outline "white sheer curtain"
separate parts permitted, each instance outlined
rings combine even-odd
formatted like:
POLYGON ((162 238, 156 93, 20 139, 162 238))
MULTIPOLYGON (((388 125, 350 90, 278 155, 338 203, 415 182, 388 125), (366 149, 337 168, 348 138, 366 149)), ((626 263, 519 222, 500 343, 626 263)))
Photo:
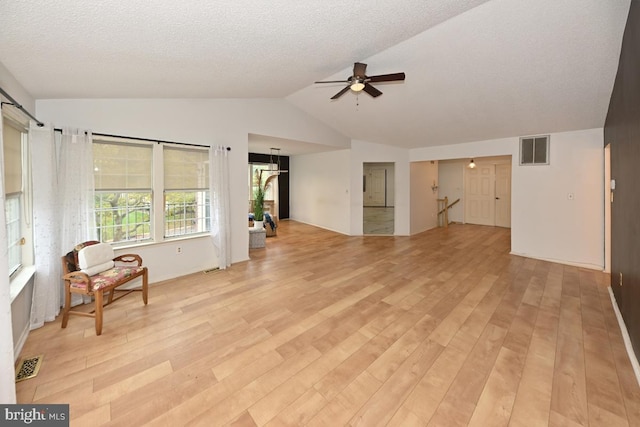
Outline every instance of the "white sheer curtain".
POLYGON ((210 191, 211 195, 210 199, 211 215, 210 232, 219 262, 219 269, 225 269, 231 265, 231 245, 230 222, 230 197, 228 148, 221 146, 210 147, 209 153, 210 171, 210 191))
POLYGON ((60 145, 58 182, 60 190, 61 209, 64 213, 61 224, 61 247, 64 252, 71 250, 73 246, 84 241, 97 239, 94 210, 94 175, 92 133, 63 128, 60 145))
MULTIPOLYGON (((8 254, 7 231, 5 225, 0 228, 0 340, 3 344, 0 347, 0 402, 7 404, 16 403, 16 398, 14 376, 15 378, 11 305, 8 260, 8 254)), ((0 224, 6 224, 5 209, 3 144, 2 139, 2 115, 0 112, 0 224)))
MULTIPOLYGON (((95 222, 93 210, 93 167, 91 133, 64 129, 57 145, 53 128, 48 126, 42 128, 32 125, 29 134, 29 141, 31 145, 33 178, 34 244, 34 254, 36 271, 31 316, 31 330, 43 326, 44 322, 53 321, 59 313, 63 298, 63 284, 61 278, 61 256, 72 249, 75 244, 88 240, 95 239, 95 222)), ((72 304, 82 303, 82 299, 78 297, 72 300, 72 304)))
MULTIPOLYGON (((64 213, 61 218, 60 231, 60 244, 61 252, 58 257, 69 251, 77 244, 85 241, 97 239, 94 209, 94 181, 92 133, 68 128, 63 128, 60 140, 58 170, 58 178, 60 209, 64 213)), ((90 297, 85 297, 84 302, 81 295, 73 294, 72 299, 72 306, 90 302, 90 297)))
POLYGON ((29 132, 29 140, 33 174, 32 175, 34 254, 34 262, 36 270, 31 311, 31 329, 43 326, 45 322, 53 321, 60 311, 62 298, 61 271, 60 258, 62 254, 59 237, 61 211, 59 201, 57 179, 56 150, 54 136, 54 130, 52 126, 38 127, 32 122, 29 132))

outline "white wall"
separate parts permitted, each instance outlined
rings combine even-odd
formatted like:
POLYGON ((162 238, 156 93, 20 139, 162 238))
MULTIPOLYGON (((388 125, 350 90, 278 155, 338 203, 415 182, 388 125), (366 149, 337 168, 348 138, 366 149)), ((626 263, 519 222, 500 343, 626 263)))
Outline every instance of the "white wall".
POLYGON ((504 155, 512 155, 512 254, 598 269, 602 269, 604 265, 604 209, 603 205, 604 189, 603 180, 604 168, 603 129, 596 129, 550 134, 550 165, 518 166, 519 141, 518 137, 443 146, 415 149, 410 152, 411 161, 435 160, 504 155), (573 194, 573 200, 569 200, 568 194, 573 194))
POLYGON ((597 129, 588 131, 570 132, 551 135, 550 166, 514 166, 512 194, 512 251, 517 254, 600 269, 604 269, 604 162, 603 129, 597 129), (573 194, 574 199, 569 201, 568 194, 573 194))
POLYGON ((363 197, 362 186, 363 164, 376 162, 383 163, 394 163, 395 177, 395 205, 394 213, 395 217, 394 230, 394 235, 410 235, 410 183, 409 160, 409 150, 401 148, 371 143, 365 141, 353 140, 351 144, 351 162, 350 166, 351 180, 351 190, 350 235, 363 235, 363 197))
POLYGON ((29 334, 31 324, 30 320, 34 280, 33 272, 35 271, 35 267, 25 268, 22 274, 29 278, 26 285, 14 296, 12 295, 11 309, 12 319, 12 334, 14 354, 14 362, 18 359, 23 346, 29 334))
MULTIPOLYGON (((350 140, 283 100, 269 99, 232 99, 222 100, 200 99, 184 100, 156 99, 104 99, 100 100, 37 100, 36 113, 39 119, 57 126, 68 126, 91 130, 95 132, 206 145, 219 144, 231 147, 230 158, 231 211, 232 215, 232 263, 248 260, 247 202, 249 198, 247 180, 248 148, 248 135, 251 133, 348 148, 350 140)), ((217 263, 212 244, 206 239, 194 239, 152 246, 140 246, 139 252, 150 267, 150 281, 162 280, 187 274, 211 267, 217 263), (176 252, 177 243, 184 247, 180 259, 176 252)))
MULTIPOLYGON (((0 87, 25 108, 26 110, 35 115, 35 100, 22 86, 1 62, 0 65, 0 87)), ((9 101, 8 99, 2 101, 9 101)), ((11 106, 6 108, 12 108, 11 106)))
POLYGON ((410 175, 411 185, 410 196, 411 200, 410 207, 410 232, 412 235, 437 227, 438 221, 437 215, 438 205, 438 193, 432 190, 433 183, 438 181, 438 175, 439 165, 437 161, 430 161, 428 162, 412 162, 410 165, 410 175))
MULTIPOLYGON (((14 330, 19 331, 15 334, 22 335, 21 331, 28 330, 28 318, 30 310, 30 301, 25 295, 25 289, 17 295, 15 307, 11 304, 10 285, 8 276, 7 257, 6 247, 2 249, 0 261, 5 268, 0 269, 5 274, 0 274, 0 403, 16 403, 14 376, 14 344, 14 330)), ((0 62, 0 87, 33 114, 35 104, 33 99, 4 66, 0 62)), ((2 201, 3 217, 4 213, 4 179, 2 169, 2 162, 0 162, 0 189, 2 201)), ((8 105, 2 108, 13 108, 8 105)))
POLYGON ((448 218, 450 222, 464 223, 464 214, 463 210, 464 202, 464 168, 469 162, 465 160, 454 160, 452 161, 440 161, 438 164, 438 198, 448 197, 449 204, 453 203, 455 200, 460 199, 460 201, 449 209, 448 218))
POLYGON ((344 234, 349 234, 350 190, 349 186, 350 180, 350 150, 341 150, 314 154, 290 156, 290 171, 292 179, 290 181, 290 217, 295 220, 344 234))
POLYGON ((354 140, 351 143, 351 150, 322 153, 291 157, 292 178, 291 183, 291 218, 324 228, 350 235, 363 235, 363 203, 362 180, 364 163, 380 163, 393 164, 394 172, 393 186, 395 223, 394 225, 395 235, 409 235, 410 223, 409 201, 410 193, 410 183, 408 153, 406 149, 354 140), (343 206, 343 211, 337 212, 338 206, 343 206), (309 186, 315 190, 308 192, 309 186), (308 194, 318 192, 319 195, 308 194))
POLYGON ((119 248, 115 249, 116 256, 128 253, 134 253, 141 256, 144 264, 149 270, 149 282, 154 283, 174 278, 180 276, 209 269, 219 267, 218 260, 215 254, 212 239, 208 236, 167 241, 156 244, 141 245, 130 248, 119 248), (180 253, 177 252, 180 246, 180 253))

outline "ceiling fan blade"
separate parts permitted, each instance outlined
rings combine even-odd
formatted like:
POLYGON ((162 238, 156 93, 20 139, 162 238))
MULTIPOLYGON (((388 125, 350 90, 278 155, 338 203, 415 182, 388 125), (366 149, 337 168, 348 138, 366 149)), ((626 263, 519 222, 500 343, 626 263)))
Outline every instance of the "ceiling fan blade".
POLYGON ((376 97, 382 95, 382 92, 377 89, 368 83, 365 83, 365 85, 363 89, 364 91, 373 97, 376 97))
POLYGON ((356 62, 354 65, 353 76, 357 76, 363 78, 365 77, 365 75, 367 64, 356 62))
POLYGON ((405 80, 405 74, 406 73, 402 72, 400 73, 396 73, 380 75, 367 77, 367 81, 372 82, 380 82, 397 81, 401 81, 405 80))
POLYGON ((338 98, 348 91, 350 88, 350 86, 347 86, 344 88, 332 97, 329 99, 332 99, 333 100, 338 98))
POLYGON ((352 88, 356 92, 362 90, 370 95, 370 96, 375 97, 382 95, 382 92, 370 84, 370 82, 380 82, 405 81, 405 72, 371 76, 366 76, 366 72, 367 64, 356 62, 355 61, 353 69, 353 75, 346 78, 346 80, 326 81, 317 81, 314 83, 345 83, 348 85, 329 99, 334 100, 340 97, 352 88), (365 87, 361 87, 363 83, 365 87))

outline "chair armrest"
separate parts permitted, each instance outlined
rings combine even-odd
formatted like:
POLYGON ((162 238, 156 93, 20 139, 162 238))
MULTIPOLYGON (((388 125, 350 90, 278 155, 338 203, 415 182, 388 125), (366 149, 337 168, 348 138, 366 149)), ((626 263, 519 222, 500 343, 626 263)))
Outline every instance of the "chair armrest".
POLYGON ((89 289, 89 284, 90 286, 91 281, 90 277, 85 273, 80 271, 76 271, 65 274, 63 277, 64 280, 67 280, 73 283, 79 283, 84 284, 86 285, 86 289, 89 289))
POLYGON ((142 259, 139 255, 135 254, 123 254, 113 259, 114 262, 118 262, 116 261, 127 263, 137 262, 137 266, 140 267, 142 264, 142 259))

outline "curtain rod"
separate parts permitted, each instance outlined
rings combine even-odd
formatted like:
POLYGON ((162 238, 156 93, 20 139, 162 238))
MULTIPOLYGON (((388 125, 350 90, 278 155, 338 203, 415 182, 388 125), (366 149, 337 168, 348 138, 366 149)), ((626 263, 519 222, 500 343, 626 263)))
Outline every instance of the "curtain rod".
MULTIPOLYGON (((206 147, 208 146, 198 144, 169 141, 154 139, 127 136, 111 134, 92 132, 92 135, 98 136, 129 139, 132 140, 148 142, 155 142, 159 144, 162 143, 178 145, 185 146, 202 147, 206 147)), ((54 128, 54 131, 58 132, 62 132, 62 128, 54 128)), ((231 147, 226 147, 227 151, 231 151, 231 147)))
POLYGON ((29 112, 20 104, 3 89, 0 86, 0 93, 11 102, 2 102, 2 104, 6 104, 11 105, 23 112, 25 114, 36 122, 39 127, 45 126, 44 125, 44 123, 39 121, 38 119, 29 112))

